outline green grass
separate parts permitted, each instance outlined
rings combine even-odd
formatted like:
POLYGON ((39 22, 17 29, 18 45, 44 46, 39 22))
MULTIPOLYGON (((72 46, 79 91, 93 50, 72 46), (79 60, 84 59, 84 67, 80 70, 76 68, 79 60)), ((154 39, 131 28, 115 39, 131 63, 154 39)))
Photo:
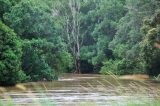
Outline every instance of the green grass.
POLYGON ((136 103, 127 103, 127 106, 160 106, 160 101, 153 101, 149 102, 140 104, 136 103))
POLYGON ((153 80, 160 81, 160 73, 158 76, 154 76, 153 79, 153 80))

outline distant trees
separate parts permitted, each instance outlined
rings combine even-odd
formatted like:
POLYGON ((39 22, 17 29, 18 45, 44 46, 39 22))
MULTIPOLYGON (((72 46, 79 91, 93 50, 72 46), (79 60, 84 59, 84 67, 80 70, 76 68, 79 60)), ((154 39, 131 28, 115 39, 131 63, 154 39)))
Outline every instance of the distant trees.
POLYGON ((81 73, 81 69, 87 69, 86 71, 90 72, 89 68, 85 68, 87 63, 92 71, 93 70, 98 73, 106 74, 110 72, 116 74, 127 74, 140 73, 159 74, 160 72, 156 69, 160 69, 159 64, 159 50, 160 46, 159 35, 159 18, 160 0, 0 0, 0 30, 1 28, 0 37, 0 60, 0 85, 7 84, 14 84, 25 79, 25 81, 52 80, 56 79, 59 74, 65 71, 71 70, 78 73, 81 73))
POLYGON ((153 0, 153 3, 149 0, 140 1, 126 0, 111 0, 105 1, 107 0, 96 1, 92 0, 78 1, 73 0, 61 1, 55 0, 52 6, 53 16, 56 21, 56 28, 59 33, 64 40, 68 50, 72 54, 74 61, 76 71, 79 72, 79 66, 80 61, 87 61, 93 65, 96 72, 99 72, 101 69, 101 73, 106 73, 112 71, 116 74, 124 74, 141 73, 145 73, 145 64, 141 56, 141 45, 140 43, 143 39, 144 34, 140 31, 144 17, 152 15, 159 5, 157 0, 153 0))
MULTIPOLYGON (((141 54, 141 43, 140 43, 143 39, 144 35, 141 31, 142 23, 144 18, 153 14, 158 7, 158 1, 156 0, 150 1, 152 0, 142 0, 144 1, 138 0, 126 0, 126 4, 123 6, 126 8, 127 12, 119 21, 117 29, 118 29, 113 40, 109 43, 109 47, 113 50, 113 54, 114 54, 116 60, 119 60, 119 64, 116 65, 119 65, 115 67, 118 67, 117 71, 121 73, 118 74, 144 73, 146 72, 145 68, 144 70, 145 64, 142 60, 143 60, 140 54, 141 54)), ((114 61, 116 62, 115 64, 118 62, 114 61)))
POLYGON ((107 60, 111 57, 107 57, 107 52, 106 50, 110 48, 108 46, 110 42, 111 42, 115 35, 117 30, 117 26, 119 21, 124 15, 126 11, 125 10, 123 2, 118 0, 107 0, 109 1, 103 0, 99 1, 87 0, 86 2, 82 3, 82 5, 81 10, 83 15, 81 25, 81 33, 87 36, 84 36, 84 45, 81 49, 81 54, 83 59, 87 59, 88 61, 94 65, 94 69, 95 71, 99 71, 103 65, 103 61, 109 61, 107 60))

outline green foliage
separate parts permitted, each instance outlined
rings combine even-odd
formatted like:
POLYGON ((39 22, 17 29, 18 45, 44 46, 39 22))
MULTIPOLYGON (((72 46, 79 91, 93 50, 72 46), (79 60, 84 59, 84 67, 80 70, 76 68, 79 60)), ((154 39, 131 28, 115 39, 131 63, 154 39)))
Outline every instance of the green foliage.
POLYGON ((142 52, 142 56, 146 64, 146 68, 149 74, 154 75, 158 75, 160 73, 159 69, 160 69, 159 63, 160 65, 160 48, 159 44, 160 40, 160 20, 159 22, 160 16, 160 11, 158 11, 152 16, 153 17, 147 20, 147 19, 144 20, 144 24, 142 28, 143 32, 145 33, 145 37, 143 41, 141 42, 142 52))
POLYGON ((50 61, 50 64, 54 69, 58 71, 57 74, 62 74, 60 73, 66 72, 73 68, 73 58, 70 53, 69 53, 65 51, 60 51, 55 54, 51 54, 48 56, 48 60, 51 60, 51 57, 54 61, 52 64, 50 61))
POLYGON ((21 57, 22 55, 21 44, 20 40, 16 35, 10 28, 5 25, 0 21, 0 85, 13 85, 17 83, 17 82, 21 82, 23 80, 25 76, 21 69, 21 57))
POLYGON ((83 66, 89 65, 94 66, 95 71, 101 70, 100 73, 107 74, 105 73, 124 74, 145 73, 147 69, 149 74, 159 74, 160 55, 159 45, 160 43, 160 12, 155 10, 159 9, 160 1, 158 0, 86 0, 78 0, 75 4, 75 9, 69 4, 69 0, 0 0, 0 20, 14 30, 14 32, 9 29, 8 27, 1 23, 1 42, 0 49, 1 57, 0 66, 1 70, 6 70, 6 72, 1 73, 0 79, 11 80, 7 83, 15 83, 22 80, 22 77, 26 78, 25 73, 26 74, 29 80, 35 81, 42 80, 52 80, 56 78, 58 74, 59 74, 73 68, 74 61, 78 55, 78 62, 82 62, 83 66), (10 70, 16 73, 15 76, 20 76, 5 79, 3 74, 12 75, 8 73, 10 70), (13 37, 17 35, 22 39, 23 45, 23 49, 22 62, 20 58, 22 53, 19 38, 13 37), (21 70, 21 61, 22 63, 22 68, 25 74, 21 70), (2 53, 2 49, 6 49, 6 51, 2 53), (80 8, 77 6, 80 2, 80 8), (71 38, 69 43, 68 37, 71 38), (16 61, 16 69, 15 65, 14 61, 16 61), (8 58, 3 58, 4 55, 8 58), (80 50, 80 57, 79 55, 79 48, 80 50), (13 43, 7 43, 9 42, 15 42, 13 43), (77 50, 78 54, 76 54, 77 50))
POLYGON ((21 1, 19 0, 0 0, 0 19, 4 20, 3 19, 3 16, 5 13, 10 11, 12 7, 13 6, 17 3, 21 1))
MULTIPOLYGON (((145 63, 142 59, 141 55, 140 54, 141 49, 140 45, 141 46, 140 42, 142 41, 144 35, 141 31, 142 23, 144 17, 152 15, 158 6, 158 1, 142 0, 144 1, 136 0, 126 0, 126 2, 125 6, 128 12, 126 13, 124 17, 121 18, 118 24, 118 29, 113 40, 109 43, 109 47, 113 50, 113 53, 115 57, 115 59, 125 60, 126 61, 123 67, 124 67, 129 71, 131 71, 128 73, 137 73, 137 71, 138 69, 140 73, 144 73, 145 69, 144 70, 145 63)), ((119 70, 121 70, 120 68, 119 70)))
POLYGON ((109 58, 105 55, 108 53, 104 52, 108 47, 109 42, 112 40, 115 34, 117 29, 117 25, 120 18, 124 15, 125 11, 124 7, 123 6, 123 2, 119 0, 110 0, 106 1, 106 0, 97 1, 87 0, 86 2, 82 3, 82 5, 81 10, 84 15, 81 20, 82 21, 81 26, 82 24, 81 32, 82 30, 82 35, 86 35, 84 37, 84 46, 81 50, 82 58, 86 57, 86 55, 89 57, 85 58, 94 65, 95 65, 95 69, 98 64, 102 64, 102 62, 106 59, 104 58, 109 58), (83 51, 85 48, 85 52, 83 51))
MULTIPOLYGON (((107 60, 104 62, 103 63, 104 66, 102 67, 100 73, 105 74, 112 74, 110 73, 117 75, 133 74, 146 73, 142 70, 140 70, 138 66, 135 66, 133 65, 137 63, 133 63, 136 61, 130 61, 126 59, 121 60, 115 59, 117 60, 107 60)), ((140 65, 142 64, 140 63, 139 63, 140 65)))
POLYGON ((63 39, 60 35, 60 27, 58 23, 54 22, 56 20, 53 16, 53 10, 49 7, 51 3, 51 1, 36 0, 22 0, 12 1, 12 0, 9 2, 13 5, 10 11, 6 12, 3 17, 5 22, 9 26, 14 29, 14 30, 23 40, 23 47, 22 64, 22 68, 25 73, 28 77, 27 79, 30 80, 34 81, 43 80, 50 80, 57 79, 57 75, 67 69, 72 67, 72 56, 68 53, 66 49, 66 45, 63 40, 63 39), (56 32, 55 30, 56 27, 56 32))
POLYGON ((34 39, 32 40, 25 40, 23 45, 23 56, 22 67, 24 71, 26 74, 27 75, 31 77, 31 80, 35 81, 42 80, 53 80, 58 77, 56 76, 60 73, 61 73, 67 68, 72 66, 72 59, 70 54, 64 51, 59 51, 55 46, 53 43, 46 41, 48 40, 38 39, 34 39))
POLYGON ((31 77, 31 80, 35 81, 47 79, 45 80, 53 80, 55 76, 55 73, 53 69, 51 69, 51 67, 47 64, 45 59, 46 51, 50 52, 49 51, 51 48, 52 50, 52 45, 50 45, 50 43, 44 40, 42 40, 38 39, 40 40, 35 40, 27 41, 29 40, 24 41, 23 51, 22 66, 23 70, 26 74, 27 75, 31 77))
POLYGON ((119 68, 119 67, 122 63, 122 62, 118 60, 114 61, 112 60, 108 60, 102 64, 104 64, 104 65, 101 69, 100 73, 105 74, 112 74, 110 73, 115 74, 117 75, 122 73, 120 71, 119 68))
POLYGON ((0 18, 2 19, 4 13, 9 11, 9 10, 11 6, 11 4, 9 0, 0 0, 0 18))
POLYGON ((52 12, 48 5, 44 2, 41 0, 23 0, 14 6, 12 8, 10 12, 5 14, 4 17, 4 19, 7 24, 8 25, 15 30, 16 33, 22 37, 20 38, 25 38, 29 39, 43 37, 44 38, 50 37, 55 34, 54 29, 54 20, 52 16, 52 12))

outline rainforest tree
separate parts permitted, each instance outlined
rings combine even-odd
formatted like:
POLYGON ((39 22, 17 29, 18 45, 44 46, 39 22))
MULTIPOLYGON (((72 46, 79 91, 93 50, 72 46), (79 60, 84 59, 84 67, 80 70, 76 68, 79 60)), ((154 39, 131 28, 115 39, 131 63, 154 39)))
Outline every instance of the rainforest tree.
POLYGON ((25 73, 29 78, 30 76, 30 80, 34 81, 43 80, 43 79, 48 80, 54 80, 56 75, 60 72, 62 72, 62 69, 70 67, 72 65, 67 65, 72 63, 72 58, 68 52, 66 51, 66 47, 64 42, 63 41, 63 37, 62 39, 59 35, 58 27, 56 30, 55 18, 52 15, 52 11, 48 5, 47 4, 47 3, 41 0, 31 0, 25 1, 27 0, 23 0, 11 8, 11 11, 5 14, 4 17, 4 21, 12 28, 13 28, 18 35, 23 41, 23 47, 22 68, 25 73), (66 59, 62 59, 62 57, 64 58, 66 59), (63 55, 66 54, 66 56, 63 55))
POLYGON ((21 59, 22 53, 21 42, 20 40, 14 32, 7 26, 0 21, 0 85, 13 85, 24 80, 25 79, 25 75, 22 71, 21 66, 21 59))
POLYGON ((26 80, 28 81, 51 80, 57 79, 59 74, 65 72, 74 72, 78 73, 93 72, 105 74, 112 73, 121 75, 122 74, 149 73, 147 74, 156 75, 160 74, 159 69, 160 58, 159 53, 160 43, 159 39, 160 32, 159 28, 160 24, 159 19, 160 0, 0 0, 0 41, 1 45, 0 46, 0 85, 6 83, 7 85, 12 84, 26 80))
POLYGON ((141 41, 142 47, 141 45, 142 49, 142 56, 146 64, 145 67, 148 73, 148 74, 153 75, 158 75, 160 73, 159 69, 160 69, 159 63, 160 65, 160 59, 159 61, 160 57, 160 10, 157 10, 155 14, 150 18, 148 18, 144 19, 142 30, 144 32, 145 36, 142 42, 141 41))

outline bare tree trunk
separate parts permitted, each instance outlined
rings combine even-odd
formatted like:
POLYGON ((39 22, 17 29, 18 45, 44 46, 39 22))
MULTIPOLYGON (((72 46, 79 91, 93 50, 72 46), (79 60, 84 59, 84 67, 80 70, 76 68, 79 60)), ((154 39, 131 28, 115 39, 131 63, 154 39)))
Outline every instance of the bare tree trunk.
POLYGON ((73 44, 75 48, 74 54, 75 58, 75 63, 76 73, 80 73, 79 74, 81 73, 80 66, 80 38, 79 29, 80 31, 79 26, 80 26, 79 22, 79 18, 78 14, 79 16, 80 4, 76 1, 78 0, 69 0, 69 5, 71 10, 72 18, 73 18, 72 21, 72 34, 71 32, 74 42, 74 44, 73 44))
POLYGON ((69 8, 66 9, 63 3, 63 2, 60 1, 61 5, 61 9, 62 8, 64 9, 63 14, 65 19, 63 25, 64 23, 64 34, 67 39, 66 40, 68 41, 66 41, 68 45, 69 50, 71 51, 74 58, 75 72, 76 73, 81 73, 80 64, 81 57, 80 56, 80 52, 81 44, 83 40, 83 38, 84 37, 80 36, 80 15, 79 17, 80 13, 80 4, 79 0, 68 0, 67 4, 69 8))

